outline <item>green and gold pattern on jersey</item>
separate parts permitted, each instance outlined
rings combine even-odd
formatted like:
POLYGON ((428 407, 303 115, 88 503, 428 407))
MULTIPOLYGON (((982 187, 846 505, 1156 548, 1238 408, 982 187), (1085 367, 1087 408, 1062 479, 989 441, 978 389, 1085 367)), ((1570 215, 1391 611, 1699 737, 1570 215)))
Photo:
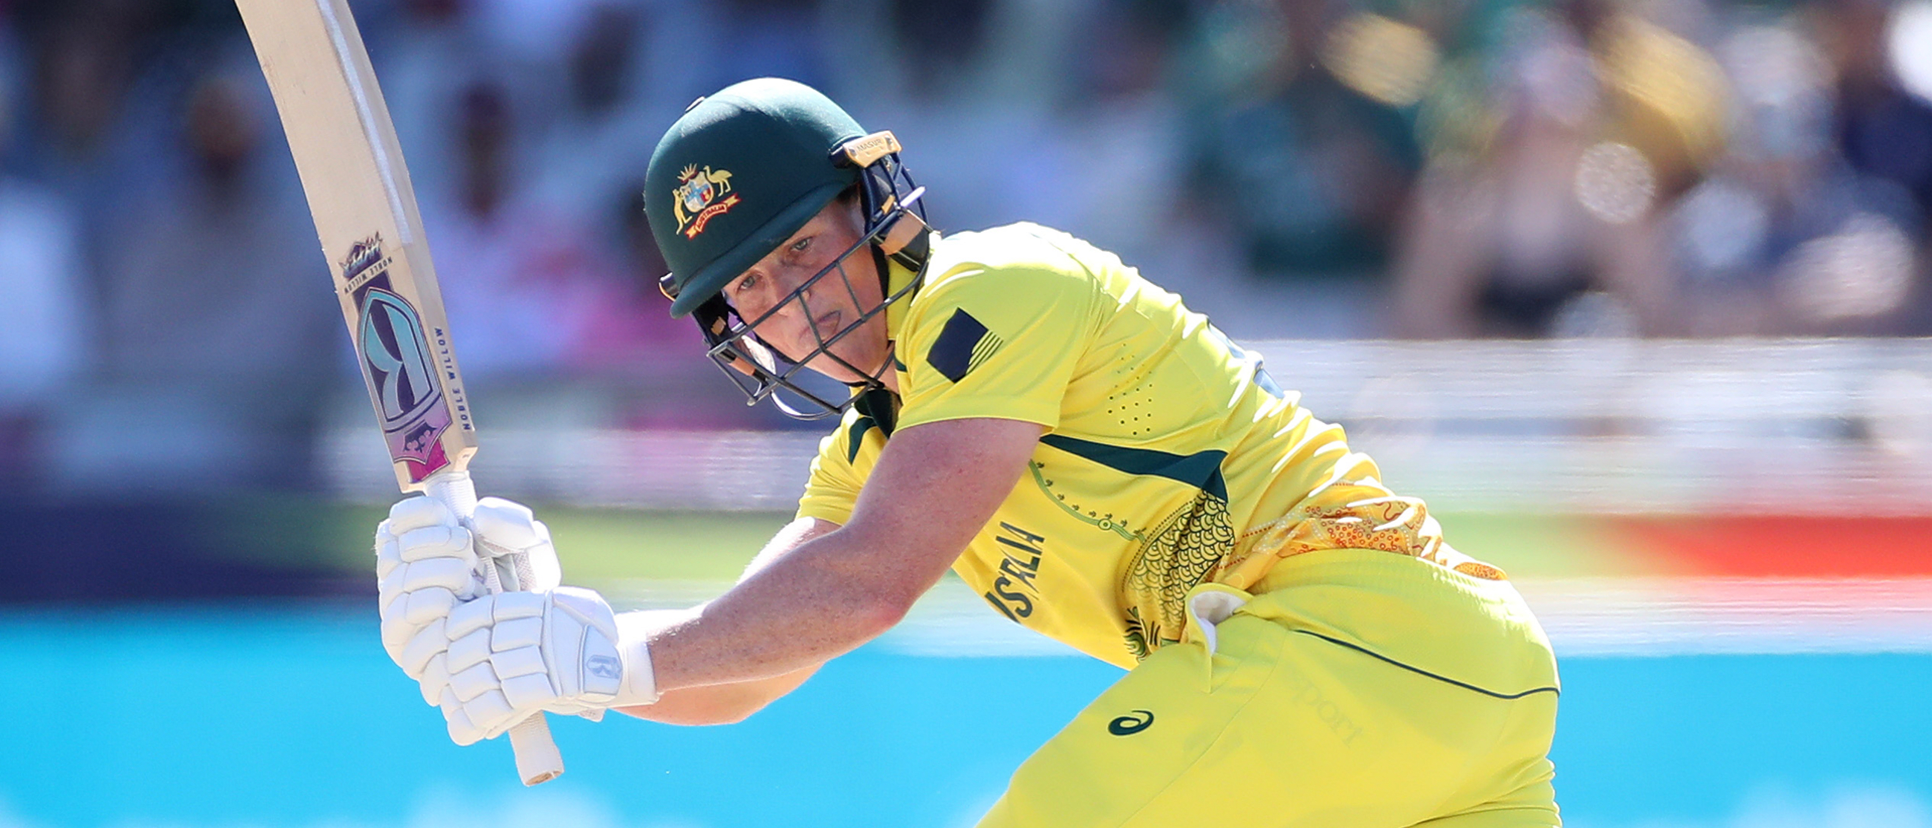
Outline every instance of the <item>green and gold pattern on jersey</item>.
POLYGON ((1184 600, 1189 590, 1217 574, 1232 556, 1237 538, 1229 507, 1226 484, 1220 466, 1227 453, 1215 449, 1187 455, 1111 445, 1051 433, 1042 438, 1042 443, 1123 473, 1165 478, 1197 489, 1191 501, 1161 518, 1151 529, 1134 530, 1112 514, 1067 502, 1066 496, 1056 492, 1042 462, 1029 464, 1036 483, 1057 505, 1079 520, 1138 544, 1121 570, 1118 590, 1123 614, 1125 647, 1137 659, 1142 659, 1159 647, 1178 642, 1185 625, 1184 600))
POLYGON ((1143 534, 1132 529, 1127 518, 1117 518, 1112 512, 1103 513, 1097 510, 1082 511, 1078 503, 1068 503, 1066 495, 1054 491, 1054 481, 1047 476, 1045 464, 1036 461, 1029 461, 1029 470, 1035 483, 1051 501, 1070 516, 1101 530, 1114 533, 1129 541, 1144 540, 1143 534))
POLYGON ((1145 659, 1155 648, 1179 642, 1185 623, 1184 598, 1193 587, 1210 579, 1226 562, 1235 545, 1236 536, 1226 498, 1204 490, 1189 505, 1173 512, 1147 537, 1124 571, 1120 588, 1127 614, 1126 646, 1137 659, 1145 659))

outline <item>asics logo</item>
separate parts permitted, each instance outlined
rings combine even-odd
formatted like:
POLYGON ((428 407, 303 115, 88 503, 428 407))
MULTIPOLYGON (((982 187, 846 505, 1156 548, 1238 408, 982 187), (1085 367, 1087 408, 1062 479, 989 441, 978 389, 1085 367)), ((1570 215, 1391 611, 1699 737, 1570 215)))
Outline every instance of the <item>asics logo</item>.
POLYGON ((1108 725, 1108 733, 1117 736, 1126 736, 1138 733, 1148 728, 1154 720, 1154 714, 1146 710, 1134 710, 1128 715, 1124 715, 1111 720, 1108 725))

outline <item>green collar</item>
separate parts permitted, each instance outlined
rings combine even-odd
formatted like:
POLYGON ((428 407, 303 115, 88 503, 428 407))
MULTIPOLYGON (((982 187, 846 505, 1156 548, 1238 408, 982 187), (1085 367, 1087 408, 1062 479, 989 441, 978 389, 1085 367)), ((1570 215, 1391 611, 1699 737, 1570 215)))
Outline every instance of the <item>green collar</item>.
POLYGON ((877 426, 885 437, 889 438, 896 427, 896 421, 899 410, 899 397, 888 389, 876 388, 860 395, 853 405, 854 409, 862 416, 855 423, 856 428, 852 440, 855 454, 858 439, 862 436, 865 425, 877 426))

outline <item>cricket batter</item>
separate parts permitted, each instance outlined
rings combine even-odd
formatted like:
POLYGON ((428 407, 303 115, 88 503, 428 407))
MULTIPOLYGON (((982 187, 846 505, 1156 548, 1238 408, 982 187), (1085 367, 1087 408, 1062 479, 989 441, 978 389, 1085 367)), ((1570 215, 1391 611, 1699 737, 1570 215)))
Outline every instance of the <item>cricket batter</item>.
POLYGON ((384 643, 462 744, 496 736, 539 710, 599 717, 606 708, 672 724, 736 722, 798 686, 823 663, 889 630, 949 567, 1003 617, 1130 671, 1020 767, 982 826, 1431 826, 1445 828, 1559 826, 1549 758, 1559 686, 1549 642, 1502 571, 1455 552, 1421 501, 1389 491, 1371 459, 1348 448, 1342 428, 1315 419, 1243 349, 1109 252, 1033 223, 942 236, 928 229, 891 133, 869 133, 819 92, 790 81, 763 78, 734 85, 692 105, 661 139, 647 169, 647 217, 672 271, 661 281, 675 315, 696 318, 716 360, 754 397, 792 395, 792 406, 844 413, 821 445, 795 520, 774 538, 731 591, 691 611, 615 613, 596 592, 560 586, 548 530, 520 505, 487 498, 467 526, 427 497, 400 502, 377 533, 384 643), (476 568, 514 551, 538 561, 538 592, 482 595, 476 568), (850 395, 825 395, 797 382, 806 369, 842 382, 850 395))

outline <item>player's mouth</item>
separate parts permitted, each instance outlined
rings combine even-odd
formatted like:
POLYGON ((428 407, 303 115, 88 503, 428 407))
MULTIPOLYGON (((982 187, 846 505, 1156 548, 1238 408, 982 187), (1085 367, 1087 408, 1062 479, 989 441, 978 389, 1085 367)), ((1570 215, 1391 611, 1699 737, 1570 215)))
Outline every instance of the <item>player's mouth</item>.
POLYGON ((823 341, 837 334, 840 330, 839 323, 842 319, 842 310, 833 310, 817 318, 814 322, 814 327, 819 339, 823 341))

